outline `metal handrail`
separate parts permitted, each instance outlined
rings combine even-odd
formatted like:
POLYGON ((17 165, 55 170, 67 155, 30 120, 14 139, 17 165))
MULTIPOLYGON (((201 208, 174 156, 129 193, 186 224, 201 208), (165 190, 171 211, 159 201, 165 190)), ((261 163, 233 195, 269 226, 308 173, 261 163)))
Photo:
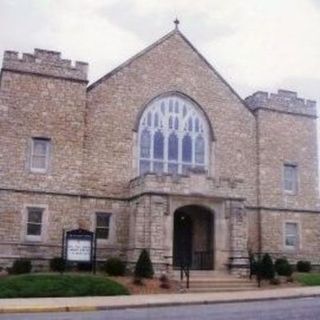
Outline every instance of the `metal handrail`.
POLYGON ((188 264, 185 265, 181 263, 180 268, 180 278, 181 282, 182 282, 184 278, 184 274, 186 277, 186 288, 189 289, 190 275, 190 268, 188 264))

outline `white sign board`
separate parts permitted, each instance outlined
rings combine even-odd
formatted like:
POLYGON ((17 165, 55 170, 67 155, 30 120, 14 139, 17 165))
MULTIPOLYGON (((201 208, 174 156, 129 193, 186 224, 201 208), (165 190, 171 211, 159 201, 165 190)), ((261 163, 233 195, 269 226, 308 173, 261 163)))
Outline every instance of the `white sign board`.
POLYGON ((67 260, 69 261, 90 262, 91 260, 91 241, 89 240, 84 240, 68 239, 67 242, 67 260))

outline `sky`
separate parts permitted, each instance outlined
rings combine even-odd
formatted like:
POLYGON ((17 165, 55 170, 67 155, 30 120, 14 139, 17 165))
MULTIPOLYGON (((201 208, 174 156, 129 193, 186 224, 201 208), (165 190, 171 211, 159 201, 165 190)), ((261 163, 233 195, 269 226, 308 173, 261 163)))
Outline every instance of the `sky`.
POLYGON ((61 51, 63 58, 84 61, 90 63, 89 74, 90 83, 96 80, 173 29, 173 20, 178 16, 181 31, 243 98, 258 90, 274 92, 279 88, 297 91, 300 97, 320 101, 320 0, 95 0, 0 0, 0 55, 5 50, 13 50, 23 52, 33 52, 33 48, 38 48, 61 51))

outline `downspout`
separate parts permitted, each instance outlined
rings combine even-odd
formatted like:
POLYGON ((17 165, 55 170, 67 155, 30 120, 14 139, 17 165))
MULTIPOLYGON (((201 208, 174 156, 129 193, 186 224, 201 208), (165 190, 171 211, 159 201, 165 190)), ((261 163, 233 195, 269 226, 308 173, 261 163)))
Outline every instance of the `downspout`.
POLYGON ((257 194, 257 209, 258 229, 258 250, 259 254, 261 253, 262 249, 262 227, 261 206, 261 187, 260 182, 261 184, 260 173, 260 136, 259 115, 259 109, 257 109, 255 114, 256 124, 256 152, 257 170, 256 174, 257 194))

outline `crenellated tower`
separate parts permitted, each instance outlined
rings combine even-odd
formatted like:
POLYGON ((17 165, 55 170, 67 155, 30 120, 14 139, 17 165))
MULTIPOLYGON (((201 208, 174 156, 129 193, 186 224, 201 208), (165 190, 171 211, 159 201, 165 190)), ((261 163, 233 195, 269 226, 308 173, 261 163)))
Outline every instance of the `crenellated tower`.
POLYGON ((61 53, 56 51, 52 51, 40 49, 35 49, 33 54, 27 53, 23 53, 21 57, 20 57, 18 52, 14 51, 4 51, 2 71, 6 71, 21 72, 54 77, 72 80, 87 81, 88 64, 84 62, 76 61, 73 64, 71 60, 63 59, 61 57, 61 53))

